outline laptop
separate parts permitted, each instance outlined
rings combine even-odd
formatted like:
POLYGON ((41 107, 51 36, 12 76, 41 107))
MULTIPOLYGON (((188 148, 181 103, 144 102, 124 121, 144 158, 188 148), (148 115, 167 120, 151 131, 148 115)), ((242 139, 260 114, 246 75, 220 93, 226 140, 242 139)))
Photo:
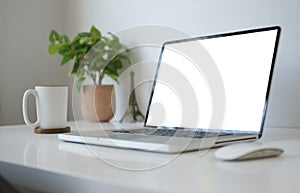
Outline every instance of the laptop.
POLYGON ((162 46, 150 96, 146 114, 143 126, 134 128, 124 127, 117 129, 86 131, 74 131, 64 134, 59 134, 58 138, 65 141, 88 144, 166 153, 177 153, 211 148, 239 142, 245 142, 258 140, 262 136, 267 109, 275 61, 281 28, 276 26, 211 35, 165 42, 162 46))

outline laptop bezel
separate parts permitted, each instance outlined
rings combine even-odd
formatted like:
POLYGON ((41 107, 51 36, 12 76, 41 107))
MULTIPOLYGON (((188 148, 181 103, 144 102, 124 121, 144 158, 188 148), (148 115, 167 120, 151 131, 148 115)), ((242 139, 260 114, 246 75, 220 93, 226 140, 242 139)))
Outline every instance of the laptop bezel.
POLYGON ((215 129, 203 128, 193 128, 192 129, 208 131, 213 132, 221 132, 236 133, 251 134, 258 135, 259 139, 262 135, 264 126, 268 107, 270 91, 273 78, 274 69, 278 48, 279 44, 279 40, 281 32, 281 26, 272 26, 268 27, 265 27, 253 29, 244 30, 240 31, 230 32, 218 34, 208 35, 196 37, 177 40, 168 41, 163 44, 160 52, 159 59, 156 70, 150 95, 146 114, 144 122, 144 127, 153 128, 179 129, 190 129, 192 128, 181 127, 156 126, 152 125, 146 125, 148 119, 150 108, 157 80, 162 58, 164 51, 166 45, 185 42, 201 40, 215 38, 223 37, 253 33, 266 31, 277 30, 276 38, 273 53, 271 67, 270 69, 268 83, 265 97, 265 101, 263 110, 261 123, 260 127, 260 131, 256 132, 252 131, 230 130, 215 129))

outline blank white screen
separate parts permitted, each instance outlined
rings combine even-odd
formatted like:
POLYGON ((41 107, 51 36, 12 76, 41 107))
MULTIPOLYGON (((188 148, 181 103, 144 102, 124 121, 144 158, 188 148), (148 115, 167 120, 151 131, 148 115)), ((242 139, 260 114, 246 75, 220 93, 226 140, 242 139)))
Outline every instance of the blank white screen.
POLYGON ((270 72, 277 33, 276 28, 274 30, 212 38, 199 40, 167 44, 164 49, 162 56, 155 89, 153 94, 146 125, 155 126, 200 128, 249 131, 259 132, 261 126, 270 72), (211 86, 214 82, 207 79, 204 68, 208 67, 208 65, 215 65, 222 80, 222 86, 224 87, 225 97, 224 103, 225 111, 222 124, 217 128, 211 128, 210 126, 213 116, 213 107, 214 103, 212 95, 211 86), (172 74, 173 71, 180 74, 172 74))

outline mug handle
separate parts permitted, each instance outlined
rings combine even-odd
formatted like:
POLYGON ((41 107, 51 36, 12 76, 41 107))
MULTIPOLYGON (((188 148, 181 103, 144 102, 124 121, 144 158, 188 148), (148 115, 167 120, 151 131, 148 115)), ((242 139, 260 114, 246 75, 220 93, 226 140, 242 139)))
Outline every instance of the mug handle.
POLYGON ((37 128, 35 127, 39 126, 39 119, 37 115, 37 119, 35 123, 30 122, 28 117, 27 102, 28 97, 31 93, 35 98, 37 106, 37 109, 39 109, 38 107, 39 103, 38 100, 39 100, 37 91, 33 89, 29 89, 27 90, 26 90, 23 96, 22 109, 23 107, 23 116, 25 123, 29 126, 33 128, 37 128))

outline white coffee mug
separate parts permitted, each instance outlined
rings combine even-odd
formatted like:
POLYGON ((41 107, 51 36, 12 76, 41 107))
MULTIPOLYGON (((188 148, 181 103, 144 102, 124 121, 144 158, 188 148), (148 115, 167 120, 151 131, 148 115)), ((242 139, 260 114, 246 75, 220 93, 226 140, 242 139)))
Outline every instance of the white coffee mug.
POLYGON ((29 89, 25 91, 23 98, 23 105, 22 103, 23 111, 23 115, 25 123, 29 126, 33 128, 38 127, 42 129, 65 128, 67 125, 67 111, 68 91, 68 87, 62 86, 36 86, 35 89, 29 89), (28 117, 27 104, 27 100, 30 93, 34 96, 36 101, 37 115, 37 119, 35 123, 31 122, 28 117))

